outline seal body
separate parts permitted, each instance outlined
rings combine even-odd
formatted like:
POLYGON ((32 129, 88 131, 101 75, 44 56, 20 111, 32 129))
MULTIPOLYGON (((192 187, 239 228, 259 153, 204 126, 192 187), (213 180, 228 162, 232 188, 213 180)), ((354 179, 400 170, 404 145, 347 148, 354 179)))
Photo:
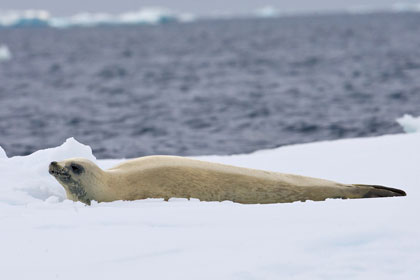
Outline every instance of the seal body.
POLYGON ((127 161, 105 171, 86 159, 76 158, 50 164, 49 171, 64 187, 69 199, 81 201, 88 204, 93 200, 100 202, 119 200, 135 200, 149 198, 196 198, 202 201, 222 201, 227 200, 240 203, 279 203, 310 200, 318 201, 330 198, 364 198, 373 197, 404 196, 405 192, 401 190, 379 186, 343 184, 331 181, 303 176, 243 168, 172 156, 149 156, 127 161))

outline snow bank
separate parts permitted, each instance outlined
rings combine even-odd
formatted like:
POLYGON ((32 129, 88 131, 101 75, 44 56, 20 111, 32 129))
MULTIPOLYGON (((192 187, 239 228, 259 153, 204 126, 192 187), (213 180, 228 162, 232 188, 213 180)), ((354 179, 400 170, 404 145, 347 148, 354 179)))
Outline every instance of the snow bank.
POLYGON ((5 61, 7 61, 11 59, 12 57, 12 55, 9 49, 6 45, 0 45, 0 62, 5 61))
POLYGON ((344 200, 266 205, 244 205, 227 202, 200 202, 196 200, 172 199, 168 202, 157 199, 128 202, 94 203, 90 206, 65 200, 62 188, 47 172, 48 162, 70 157, 83 156, 95 161, 103 168, 112 166, 121 160, 95 160, 90 148, 70 139, 60 147, 39 151, 26 157, 0 157, 0 233, 0 267, 3 279, 73 279, 82 277, 88 279, 142 278, 149 279, 385 279, 417 279, 420 272, 420 225, 417 220, 420 209, 420 133, 297 145, 243 155, 198 157, 201 159, 246 167, 301 174, 351 183, 379 184, 404 189, 409 196, 377 199, 344 200))
POLYGON ((397 120, 397 121, 403 128, 406 133, 420 132, 420 117, 414 117, 410 115, 406 114, 404 116, 398 119, 397 120))

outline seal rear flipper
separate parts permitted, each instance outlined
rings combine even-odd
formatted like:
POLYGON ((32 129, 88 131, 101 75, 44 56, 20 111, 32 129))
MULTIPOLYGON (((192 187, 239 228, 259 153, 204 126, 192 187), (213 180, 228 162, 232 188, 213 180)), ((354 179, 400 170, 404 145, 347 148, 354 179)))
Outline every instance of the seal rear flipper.
POLYGON ((402 196, 406 196, 406 192, 402 190, 394 188, 387 187, 375 185, 374 185, 353 184, 353 186, 355 186, 368 189, 367 190, 367 191, 362 198, 366 198, 385 197, 402 196))

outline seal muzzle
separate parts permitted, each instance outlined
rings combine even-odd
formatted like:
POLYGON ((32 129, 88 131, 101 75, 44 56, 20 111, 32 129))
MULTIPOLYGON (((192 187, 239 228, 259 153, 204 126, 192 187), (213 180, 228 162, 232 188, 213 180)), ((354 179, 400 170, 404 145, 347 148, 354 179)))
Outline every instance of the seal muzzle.
POLYGON ((50 163, 49 168, 49 173, 58 179, 64 180, 68 180, 71 177, 67 169, 63 167, 60 167, 56 161, 54 161, 50 163))

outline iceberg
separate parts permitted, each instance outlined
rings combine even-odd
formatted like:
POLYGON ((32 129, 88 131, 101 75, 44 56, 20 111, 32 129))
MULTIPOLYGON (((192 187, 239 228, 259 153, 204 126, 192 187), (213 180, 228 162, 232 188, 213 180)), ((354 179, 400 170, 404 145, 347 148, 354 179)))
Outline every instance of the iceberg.
POLYGON ((405 132, 408 133, 420 132, 420 117, 414 117, 408 114, 406 114, 402 117, 397 119, 397 121, 402 127, 405 132))
MULTIPOLYGON (((104 13, 98 12, 81 12, 71 16, 61 17, 52 16, 47 10, 24 10, 0 11, 0 27, 52 27, 56 28, 79 27, 89 27, 107 25, 131 25, 148 24, 152 25, 169 23, 174 22, 182 23, 194 21, 198 19, 194 14, 170 10, 162 7, 145 7, 140 9, 117 14, 104 13)), ((420 3, 398 2, 392 5, 383 6, 365 5, 356 5, 343 10, 328 11, 324 12, 315 10, 311 11, 282 11, 272 6, 265 6, 250 12, 237 14, 226 11, 220 11, 210 12, 200 17, 200 19, 226 19, 255 17, 260 18, 269 18, 278 17, 282 15, 321 14, 339 13, 346 12, 353 14, 361 14, 377 12, 420 12, 420 3)))
POLYGON ((0 27, 23 27, 46 26, 58 28, 73 27, 73 26, 82 27, 89 27, 101 25, 125 25, 148 24, 160 24, 172 22, 189 22, 195 20, 195 16, 191 14, 172 11, 164 8, 156 7, 146 7, 135 11, 127 12, 119 14, 97 13, 83 12, 67 17, 52 17, 49 12, 42 10, 9 11, 0 13, 0 27))
POLYGON ((117 22, 113 16, 105 13, 89 13, 79 13, 67 18, 51 18, 49 25, 52 27, 62 28, 67 27, 74 26, 87 27, 99 25, 116 24, 117 22))
POLYGON ((255 11, 255 15, 258 17, 267 18, 276 17, 280 16, 280 11, 275 8, 271 6, 266 6, 261 8, 260 8, 255 11))
POLYGON ((48 26, 49 22, 50 16, 49 12, 45 10, 25 10, 21 11, 14 10, 10 11, 0 12, 0 26, 7 27, 14 27, 35 26, 48 26))
POLYGON ((345 12, 349 13, 350 14, 357 14, 355 15, 362 14, 368 14, 380 11, 385 12, 389 11, 391 9, 377 7, 373 5, 355 5, 347 8, 345 12))
POLYGON ((124 24, 128 24, 147 23, 152 24, 165 23, 175 21, 177 21, 177 17, 176 14, 166 9, 154 7, 150 7, 152 8, 147 8, 139 10, 140 11, 130 12, 124 13, 118 16, 118 21, 124 24))
POLYGON ((9 49, 6 45, 0 45, 0 62, 7 61, 12 59, 12 55, 9 49))
POLYGON ((392 5, 392 10, 396 12, 420 12, 420 2, 418 3, 399 2, 397 2, 392 5))
POLYGON ((85 157, 95 162, 102 168, 109 168, 124 159, 95 159, 90 147, 71 138, 59 147, 41 150, 27 156, 7 157, 5 152, 0 148, 0 222, 1 239, 0 268, 4 279, 72 279, 76 277, 110 279, 121 277, 131 278, 138 275, 147 279, 290 279, 334 279, 339 278, 364 279, 418 279, 420 255, 420 226, 417 222, 420 209, 420 176, 418 165, 420 158, 420 132, 367 138, 349 139, 288 146, 241 155, 195 157, 199 159, 227 164, 318 177, 342 182, 375 184, 403 188, 407 193, 407 197, 346 200, 333 199, 321 202, 314 202, 260 205, 245 205, 228 202, 203 202, 193 199, 170 199, 168 203, 159 198, 134 201, 117 201, 109 203, 94 203, 90 206, 67 200, 63 189, 55 179, 47 173, 49 161, 73 157, 85 157))

